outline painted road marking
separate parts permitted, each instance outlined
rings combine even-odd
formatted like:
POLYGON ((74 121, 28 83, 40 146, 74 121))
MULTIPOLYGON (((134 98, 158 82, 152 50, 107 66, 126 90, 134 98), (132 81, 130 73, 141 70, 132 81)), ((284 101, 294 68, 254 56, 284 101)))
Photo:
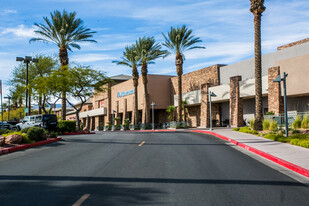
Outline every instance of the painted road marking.
POLYGON ((144 141, 142 142, 138 145, 140 147, 146 142, 144 141))
POLYGON ((72 206, 79 206, 91 195, 89 194, 84 194, 80 199, 75 202, 72 206))

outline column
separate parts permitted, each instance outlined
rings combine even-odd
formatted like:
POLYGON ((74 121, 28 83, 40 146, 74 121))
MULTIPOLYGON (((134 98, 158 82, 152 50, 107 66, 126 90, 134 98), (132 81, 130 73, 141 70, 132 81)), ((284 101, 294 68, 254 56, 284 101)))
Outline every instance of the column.
POLYGON ((240 94, 239 83, 241 80, 242 79, 241 76, 233 76, 235 77, 230 77, 230 120, 230 126, 233 127, 238 127, 243 126, 244 123, 243 118, 243 102, 241 97, 240 99, 240 94))
POLYGON ((280 68, 279 66, 277 67, 273 67, 268 69, 268 111, 270 112, 274 112, 275 115, 279 115, 279 114, 284 112, 284 109, 283 98, 281 94, 281 89, 280 82, 273 82, 278 76, 280 73, 280 68))

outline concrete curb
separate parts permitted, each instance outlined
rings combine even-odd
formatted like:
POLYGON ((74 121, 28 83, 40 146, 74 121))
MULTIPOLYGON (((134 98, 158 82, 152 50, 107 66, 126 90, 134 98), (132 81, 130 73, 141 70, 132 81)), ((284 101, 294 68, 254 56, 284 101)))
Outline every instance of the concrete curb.
POLYGON ((188 130, 191 132, 204 133, 212 135, 224 140, 228 141, 249 151, 261 156, 278 164, 282 166, 300 174, 309 178, 309 170, 299 166, 292 163, 279 158, 267 153, 260 150, 254 148, 245 144, 239 142, 230 138, 218 134, 214 132, 199 130, 188 130))
POLYGON ((43 145, 51 143, 62 140, 62 138, 60 137, 52 139, 51 139, 38 142, 29 144, 21 145, 15 147, 5 148, 0 150, 0 155, 6 154, 17 151, 26 149, 34 147, 43 145))
POLYGON ((80 132, 74 132, 76 133, 73 132, 71 133, 63 133, 60 135, 76 135, 89 134, 95 134, 95 132, 84 133, 80 132))

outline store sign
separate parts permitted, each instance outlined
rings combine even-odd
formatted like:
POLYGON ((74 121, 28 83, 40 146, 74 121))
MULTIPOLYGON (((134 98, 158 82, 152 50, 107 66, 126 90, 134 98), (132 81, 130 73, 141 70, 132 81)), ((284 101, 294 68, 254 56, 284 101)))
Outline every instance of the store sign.
POLYGON ((133 94, 134 94, 134 90, 129 90, 131 91, 122 92, 118 92, 117 97, 118 98, 133 94))

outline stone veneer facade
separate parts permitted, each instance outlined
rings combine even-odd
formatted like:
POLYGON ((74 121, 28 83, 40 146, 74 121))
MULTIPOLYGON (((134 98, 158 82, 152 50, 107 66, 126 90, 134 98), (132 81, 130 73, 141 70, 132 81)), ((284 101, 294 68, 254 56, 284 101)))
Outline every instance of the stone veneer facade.
POLYGON ((268 111, 270 112, 274 112, 276 116, 277 115, 283 113, 284 109, 283 100, 283 98, 281 94, 281 89, 280 82, 273 82, 280 74, 280 68, 279 66, 277 67, 273 67, 268 69, 268 111))
MULTIPOLYGON (((197 90, 201 90, 201 104, 197 105, 187 106, 188 111, 187 116, 188 122, 191 127, 209 127, 209 110, 208 91, 209 87, 215 86, 219 85, 220 81, 219 76, 219 69, 222 65, 215 65, 208 67, 182 75, 182 94, 189 92, 197 90)), ((174 95, 178 94, 177 87, 178 89, 178 84, 177 77, 173 77, 171 80, 171 102, 174 102, 174 95)), ((213 113, 214 118, 218 112, 219 114, 219 107, 214 104, 212 109, 213 113)))
POLYGON ((235 77, 230 77, 230 118, 230 126, 233 127, 238 127, 243 126, 244 123, 243 118, 243 101, 241 97, 240 96, 240 92, 239 83, 242 79, 241 76, 233 76, 235 77))
POLYGON ((301 40, 288 44, 278 47, 277 48, 278 51, 283 50, 283 49, 298 45, 308 42, 309 42, 309 38, 308 38, 301 40))

